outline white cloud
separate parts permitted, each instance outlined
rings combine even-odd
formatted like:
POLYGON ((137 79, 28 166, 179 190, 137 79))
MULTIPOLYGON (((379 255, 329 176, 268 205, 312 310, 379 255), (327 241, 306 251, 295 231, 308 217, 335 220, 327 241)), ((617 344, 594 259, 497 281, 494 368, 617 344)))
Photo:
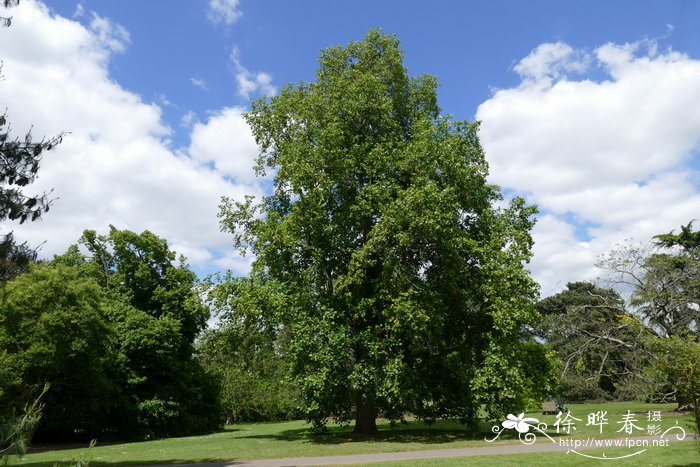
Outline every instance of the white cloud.
POLYGON ((477 119, 482 121, 481 139, 491 167, 491 181, 528 197, 545 212, 534 234, 536 244, 532 270, 542 282, 544 291, 552 291, 570 281, 595 277, 593 264, 596 258, 627 238, 645 242, 656 234, 669 231, 697 217, 700 200, 698 175, 691 167, 690 161, 700 159, 697 151, 700 144, 700 61, 671 50, 660 52, 657 43, 649 40, 631 44, 606 44, 589 53, 561 43, 541 45, 514 67, 523 80, 517 87, 498 91, 477 110, 477 119), (605 79, 595 81, 583 73, 606 73, 605 79), (576 223, 587 231, 587 239, 578 238, 576 232, 576 223))
POLYGON ((131 41, 129 32, 121 25, 113 22, 106 17, 102 17, 93 12, 93 17, 90 23, 89 27, 98 46, 113 52, 124 52, 127 46, 131 41))
POLYGON ((178 107, 170 100, 169 100, 167 96, 163 94, 159 94, 158 96, 157 94, 157 100, 160 104, 161 105, 167 107, 171 106, 175 106, 178 107))
POLYGON ((206 83, 204 79, 198 76, 197 76, 190 78, 190 83, 191 81, 192 85, 201 89, 208 92, 209 90, 206 83))
MULTIPOLYGON (((221 195, 242 199, 245 194, 261 194, 260 182, 245 174, 240 158, 250 158, 250 130, 235 120, 236 112, 222 111, 221 118, 232 117, 233 127, 219 126, 228 145, 214 148, 206 138, 217 139, 206 124, 197 123, 193 143, 194 156, 171 149, 167 139, 172 131, 161 120, 161 108, 124 89, 108 76, 108 60, 125 42, 129 33, 107 19, 95 16, 89 27, 54 15, 42 3, 26 0, 17 7, 12 28, 0 30, 0 56, 4 61, 5 81, 0 83, 0 104, 8 109, 8 118, 18 136, 32 126, 35 137, 67 131, 63 143, 44 157, 37 181, 27 188, 32 193, 53 188, 58 199, 42 221, 21 225, 5 223, 3 229, 14 229, 19 240, 35 245, 47 240, 41 254, 46 257, 62 252, 78 239, 84 228, 105 232, 109 224, 139 232, 147 229, 167 239, 177 251, 186 255, 192 265, 204 270, 218 268, 216 262, 229 255, 235 263, 230 235, 219 232, 217 214, 221 195), (214 154, 216 167, 205 163, 206 154, 214 154), (245 180, 245 184, 231 181, 232 177, 245 180)), ((222 122, 213 116, 209 123, 216 125, 222 122)), ((191 114, 190 125, 196 121, 196 115, 191 114)))
POLYGON ((180 123, 181 127, 191 129, 198 120, 197 114, 193 111, 189 109, 181 118, 180 123))
POLYGON ((244 108, 234 107, 224 109, 212 115, 206 123, 195 123, 193 128, 189 153, 194 160, 204 164, 213 164, 218 172, 226 176, 233 178, 240 183, 253 183, 257 180, 253 168, 258 151, 257 145, 251 131, 243 117, 244 108))
POLYGON ((233 253, 229 253, 215 260, 215 264, 220 268, 230 270, 240 275, 246 275, 250 273, 254 259, 252 256, 242 257, 233 253))
POLYGON ((549 43, 542 44, 535 49, 526 57, 514 66, 514 70, 524 79, 538 81, 547 78, 556 79, 569 72, 576 72, 581 73, 585 71, 588 65, 590 58, 585 51, 576 51, 568 45, 561 42, 549 43))
POLYGON ((540 217, 533 231, 533 236, 536 240, 533 250, 534 255, 530 265, 534 278, 541 286, 541 296, 548 296, 559 291, 565 287, 567 282, 575 280, 594 280, 597 272, 591 267, 597 258, 589 243, 577 240, 574 226, 560 219, 556 216, 545 214, 540 217))
POLYGON ((231 60, 234 67, 235 76, 238 87, 238 94, 248 100, 254 94, 260 94, 266 96, 272 96, 277 93, 277 89, 272 83, 272 76, 265 72, 251 72, 241 64, 240 57, 240 53, 237 47, 233 47, 231 55, 231 60))
POLYGON ((76 7, 73 14, 73 18, 79 18, 84 16, 85 12, 85 8, 82 2, 76 3, 76 7))
POLYGON ((239 0, 209 0, 207 16, 214 24, 222 24, 229 26, 235 23, 242 15, 242 13, 239 8, 239 0))

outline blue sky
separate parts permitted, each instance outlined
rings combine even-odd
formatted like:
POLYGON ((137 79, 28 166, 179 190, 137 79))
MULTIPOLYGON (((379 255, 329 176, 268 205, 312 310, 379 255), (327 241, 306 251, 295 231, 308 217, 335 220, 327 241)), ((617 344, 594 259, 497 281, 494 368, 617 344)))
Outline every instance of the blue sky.
MULTIPOLYGON (((664 38, 664 43, 693 56, 700 56, 700 3, 688 1, 491 1, 487 2, 453 1, 436 2, 359 0, 350 2, 316 1, 241 0, 235 5, 241 16, 232 24, 213 24, 207 15, 207 0, 181 1, 147 1, 83 0, 80 4, 86 13, 79 20, 87 24, 94 12, 124 26, 132 39, 126 52, 113 56, 110 65, 111 74, 118 83, 148 100, 157 101, 163 96, 173 103, 164 116, 175 127, 184 108, 201 114, 228 105, 248 105, 248 98, 237 95, 232 79, 231 48, 238 47, 243 65, 250 70, 269 72, 277 86, 292 82, 314 80, 318 53, 322 48, 361 39, 369 28, 380 28, 399 37, 406 54, 406 66, 411 74, 431 73, 437 76, 441 84, 440 101, 443 110, 460 119, 474 119, 477 106, 489 97, 491 89, 516 85, 519 79, 511 67, 540 43, 563 41, 574 47, 592 48, 608 42, 625 43, 647 38, 664 38), (191 78, 204 80, 208 91, 192 86, 191 78), (673 34, 668 34, 668 24, 673 26, 673 34)), ((45 2, 63 16, 74 17, 77 3, 63 0, 45 2)))
POLYGON ((596 259, 627 239, 642 241, 699 217, 700 91, 700 3, 691 1, 493 1, 489 2, 335 1, 197 0, 186 1, 24 0, 13 11, 13 27, 0 31, 0 55, 6 80, 0 84, 0 101, 17 131, 33 125, 37 136, 70 131, 62 145, 46 159, 36 189, 53 188, 59 199, 43 222, 27 226, 1 226, 34 244, 46 240, 45 257, 63 251, 86 228, 106 230, 108 224, 139 231, 147 228, 168 239, 201 274, 229 267, 244 274, 251 260, 235 256, 227 236, 218 232, 217 207, 219 196, 263 195, 270 181, 256 180, 249 169, 256 147, 241 117, 251 98, 273 94, 286 83, 313 80, 320 49, 361 39, 369 28, 378 27, 400 38, 409 75, 428 73, 438 76, 440 106, 456 118, 482 121, 482 139, 491 168, 492 181, 540 206, 532 270, 545 295, 561 289, 567 281, 597 278, 596 259))

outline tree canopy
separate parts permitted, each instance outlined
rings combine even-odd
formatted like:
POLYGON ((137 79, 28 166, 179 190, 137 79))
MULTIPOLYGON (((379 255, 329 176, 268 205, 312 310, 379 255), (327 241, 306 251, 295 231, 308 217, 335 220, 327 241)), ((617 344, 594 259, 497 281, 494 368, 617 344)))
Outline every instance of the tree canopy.
POLYGON ((287 376, 289 364, 287 357, 289 344, 285 329, 278 326, 276 320, 270 318, 272 309, 285 306, 282 302, 275 303, 273 299, 281 297, 260 284, 254 284, 250 278, 233 277, 230 272, 219 282, 209 284, 207 302, 212 309, 217 311, 218 326, 205 332, 200 341, 197 349, 198 355, 205 367, 219 376, 221 383, 221 401, 228 420, 232 422, 278 420, 300 418, 297 386, 287 376))
POLYGON ((651 354, 644 344, 651 334, 641 321, 629 313, 621 296, 612 289, 603 288, 589 282, 568 283, 565 290, 540 301, 537 305, 542 317, 536 328, 538 336, 556 351, 561 361, 561 377, 557 395, 568 402, 617 398, 626 400, 641 396, 648 387, 648 379, 645 370, 651 354))
POLYGON ((631 288, 632 292, 630 303, 636 313, 639 313, 652 330, 661 337, 667 337, 689 333, 700 336, 700 249, 698 243, 700 233, 692 231, 692 222, 682 227, 680 233, 659 234, 655 238, 655 245, 641 246, 630 245, 611 252, 599 262, 599 266, 611 273, 614 282, 631 288))
POLYGON ((140 234, 111 227, 108 236, 85 230, 81 240, 82 252, 77 244, 52 261, 32 266, 29 272, 8 281, 0 291, 1 308, 0 319, 0 406, 8 412, 23 405, 47 381, 52 387, 43 398, 44 412, 36 437, 45 440, 62 440, 100 438, 137 438, 197 434, 215 430, 221 425, 221 411, 218 401, 216 380, 194 359, 194 341, 205 325, 209 313, 200 301, 195 284, 196 277, 181 260, 178 266, 166 241, 147 231, 140 234))
POLYGON ((21 275, 7 283, 0 291, 2 310, 0 314, 0 351, 4 376, 0 386, 3 415, 8 415, 22 408, 47 381, 52 387, 44 397, 44 412, 39 429, 44 432, 58 432, 67 427, 79 433, 95 433, 96 428, 105 424, 105 418, 114 390, 107 377, 107 352, 112 336, 106 319, 103 294, 98 285, 76 269, 60 265, 34 266, 30 272, 21 275))
POLYGON ((346 421, 355 414, 357 432, 374 432, 377 414, 397 420, 407 411, 424 418, 451 417, 473 422, 482 402, 494 417, 523 406, 526 400, 548 391, 551 362, 541 347, 520 339, 523 326, 533 320, 537 286, 522 265, 529 260, 534 209, 517 197, 505 208, 494 207, 502 198, 498 187, 486 183, 488 168, 477 134, 479 125, 442 116, 437 103, 437 80, 431 76, 408 77, 397 38, 372 30, 362 41, 323 50, 315 82, 285 86, 279 96, 255 101, 246 116, 260 147, 257 170, 274 175, 274 193, 256 203, 251 197, 242 203, 223 198, 220 215, 222 228, 234 234, 236 247, 256 254, 252 277, 270 293, 284 297, 285 307, 271 311, 290 335, 289 351, 308 418, 321 427, 329 414, 346 421))

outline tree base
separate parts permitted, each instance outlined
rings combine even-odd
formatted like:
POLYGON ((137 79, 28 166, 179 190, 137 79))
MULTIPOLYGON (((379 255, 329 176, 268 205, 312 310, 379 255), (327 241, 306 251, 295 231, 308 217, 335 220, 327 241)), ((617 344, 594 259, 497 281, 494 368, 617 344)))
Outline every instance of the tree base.
POLYGON ((377 411, 374 407, 363 403, 358 403, 356 415, 355 424, 353 431, 354 434, 371 435, 375 435, 378 431, 376 423, 377 411))

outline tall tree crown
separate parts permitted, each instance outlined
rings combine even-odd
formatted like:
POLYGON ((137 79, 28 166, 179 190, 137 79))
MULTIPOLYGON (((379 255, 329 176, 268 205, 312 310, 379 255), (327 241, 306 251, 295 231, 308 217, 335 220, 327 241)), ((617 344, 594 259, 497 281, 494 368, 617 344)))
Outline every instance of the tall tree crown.
MULTIPOLYGON (((520 327, 532 318, 537 287, 522 266, 530 258, 532 215, 537 211, 517 198, 506 209, 494 209, 494 202, 501 199, 500 190, 486 181, 488 167, 477 135, 478 124, 441 117, 436 98, 437 81, 433 76, 408 77, 397 38, 371 30, 362 41, 323 50, 315 82, 285 86, 279 96, 255 101, 246 117, 260 147, 257 169, 274 175, 274 192, 256 204, 251 197, 242 203, 223 198, 220 215, 222 229, 233 233, 237 247, 256 253, 253 274, 259 281, 280 283, 288 305, 278 316, 292 336, 291 350, 310 419, 320 423, 329 412, 347 418, 354 406, 369 419, 379 410, 396 419, 406 410, 426 417, 449 416, 473 419, 478 400, 502 407, 517 405, 534 390, 502 391, 489 402, 487 394, 499 393, 497 377, 523 389, 525 367, 518 365, 520 327)), ((371 431, 371 423, 359 431, 371 431)))

